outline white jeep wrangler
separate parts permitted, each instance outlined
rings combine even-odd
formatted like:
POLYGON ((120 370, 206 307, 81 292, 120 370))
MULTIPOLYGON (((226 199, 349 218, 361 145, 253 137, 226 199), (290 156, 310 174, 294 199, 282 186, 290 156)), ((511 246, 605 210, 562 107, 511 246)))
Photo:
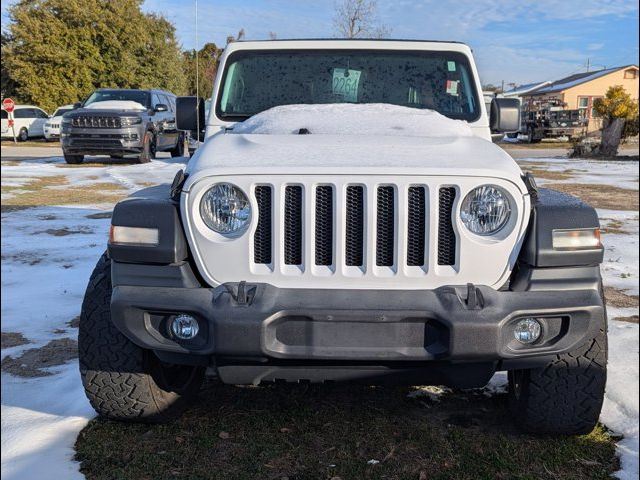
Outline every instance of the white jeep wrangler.
POLYGON ((172 184, 144 189, 115 206, 107 253, 99 261, 89 283, 82 309, 79 339, 81 376, 89 399, 99 414, 123 420, 160 421, 173 417, 198 390, 207 368, 225 383, 356 381, 369 383, 441 384, 459 388, 483 387, 496 371, 508 371, 511 409, 518 425, 530 432, 565 434, 589 433, 599 418, 606 378, 606 317, 599 266, 603 256, 596 211, 576 198, 536 187, 507 153, 489 141, 491 132, 517 130, 519 115, 517 101, 496 98, 487 114, 471 50, 464 44, 450 42, 321 40, 231 43, 222 58, 207 119, 201 100, 190 96, 177 99, 177 126, 198 136, 206 128, 204 144, 172 184))

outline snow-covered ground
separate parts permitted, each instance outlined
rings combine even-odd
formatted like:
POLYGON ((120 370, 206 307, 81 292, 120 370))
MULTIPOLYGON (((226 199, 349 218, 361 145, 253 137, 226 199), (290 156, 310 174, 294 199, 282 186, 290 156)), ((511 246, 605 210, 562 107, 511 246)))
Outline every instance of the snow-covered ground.
MULTIPOLYGON (((68 337, 75 339, 78 330, 66 324, 78 315, 87 280, 95 263, 105 247, 109 223, 109 218, 96 218, 95 214, 111 210, 112 205, 93 205, 45 207, 2 212, 2 332, 22 333, 31 343, 2 350, 2 357, 9 355, 16 357, 28 349, 41 347, 52 340, 68 337)), ((7 479, 83 478, 73 458, 73 445, 78 432, 94 414, 83 394, 76 360, 47 370, 53 375, 37 378, 22 378, 2 372, 2 478, 7 479)), ((621 479, 638 478, 638 325, 611 319, 609 329, 610 341, 609 378, 602 420, 609 428, 625 437, 618 445, 622 460, 621 479)), ((63 175, 72 186, 90 186, 97 183, 111 183, 129 191, 154 183, 170 182, 178 169, 184 167, 183 159, 161 159, 145 165, 108 165, 100 167, 59 168, 64 162, 59 156, 2 165, 2 184, 20 187, 37 177, 63 175)), ((599 214, 604 224, 620 219, 622 233, 603 235, 606 250, 603 271, 605 284, 638 295, 638 212, 601 210, 599 214)), ((573 170, 574 178, 552 182, 597 183, 638 190, 638 162, 593 162, 556 159, 532 158, 539 166, 559 171, 573 170)), ((627 317, 638 313, 636 308, 609 308, 609 318, 627 317)), ((487 392, 503 389, 505 375, 498 375, 487 392)), ((3 196, 3 200, 15 195, 14 191, 3 196)))
MULTIPOLYGON (((15 358, 28 349, 39 348, 56 339, 77 338, 77 329, 66 324, 78 316, 88 278, 97 260, 105 249, 110 220, 103 215, 112 210, 112 204, 40 207, 2 213, 2 260, 1 275, 2 289, 1 302, 2 332, 20 333, 32 343, 2 349, 2 358, 9 355, 15 358)), ((11 480, 84 478, 73 459, 73 446, 78 433, 95 414, 85 397, 79 377, 77 359, 65 364, 45 369, 53 375, 36 378, 24 378, 2 372, 1 440, 2 450, 1 470, 3 479, 11 480)), ((2 165, 2 185, 21 186, 36 178, 64 175, 70 185, 88 187, 94 184, 112 183, 128 191, 134 191, 152 183, 170 182, 178 169, 183 168, 185 159, 164 158, 144 165, 109 165, 102 167, 60 168, 65 162, 60 156, 43 159, 22 161, 17 165, 2 165)), ((17 193, 13 191, 3 197, 4 201, 17 193)))

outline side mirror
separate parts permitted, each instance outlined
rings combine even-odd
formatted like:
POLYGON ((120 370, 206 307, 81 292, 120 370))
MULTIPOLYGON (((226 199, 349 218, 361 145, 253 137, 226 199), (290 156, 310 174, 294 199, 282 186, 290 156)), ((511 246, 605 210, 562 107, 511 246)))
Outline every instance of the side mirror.
POLYGON ((203 136, 202 133, 205 128, 205 110, 204 99, 193 96, 176 97, 176 128, 179 130, 190 131, 193 137, 201 140, 203 136))
POLYGON ((492 132, 497 132, 504 133, 515 132, 520 129, 520 100, 512 98, 493 98, 491 102, 490 115, 490 128, 492 132))
POLYGON ((154 108, 154 111, 157 112, 163 112, 168 111, 168 106, 165 104, 156 104, 154 108))
POLYGON ((81 102, 77 102, 73 104, 73 109, 77 109, 82 107, 83 103, 81 102))

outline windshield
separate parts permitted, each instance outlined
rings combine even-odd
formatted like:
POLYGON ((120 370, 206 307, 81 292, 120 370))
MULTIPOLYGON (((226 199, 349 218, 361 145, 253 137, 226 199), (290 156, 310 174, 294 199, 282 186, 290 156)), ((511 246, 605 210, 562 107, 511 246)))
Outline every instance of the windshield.
POLYGON ((64 114, 73 110, 74 109, 70 107, 68 108, 58 108, 54 113, 52 116, 53 117, 61 116, 64 114))
POLYGON ((86 106, 92 103, 105 101, 118 100, 133 101, 138 103, 145 107, 149 108, 150 102, 149 97, 149 93, 144 91, 130 90, 102 90, 92 93, 84 103, 83 106, 86 106))
POLYGON ((290 50, 286 51, 245 51, 232 54, 227 61, 216 109, 219 118, 232 121, 241 120, 275 106, 292 104, 367 103, 384 103, 423 109, 431 109, 451 118, 473 121, 479 117, 480 109, 473 76, 466 56, 456 52, 393 51, 379 50, 324 50, 314 51, 290 50))

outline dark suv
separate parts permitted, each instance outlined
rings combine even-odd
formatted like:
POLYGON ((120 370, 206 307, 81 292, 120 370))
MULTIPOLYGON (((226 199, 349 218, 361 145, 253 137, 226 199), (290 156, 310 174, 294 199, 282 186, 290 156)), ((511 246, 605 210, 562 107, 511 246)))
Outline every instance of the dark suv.
POLYGON ((85 155, 109 155, 114 158, 122 158, 126 155, 136 155, 141 163, 149 162, 155 155, 157 151, 170 151, 173 157, 182 156, 184 151, 184 135, 176 129, 175 114, 175 95, 170 92, 159 90, 117 89, 98 89, 72 111, 64 115, 62 121, 61 142, 66 162, 72 164, 81 163, 85 155))

